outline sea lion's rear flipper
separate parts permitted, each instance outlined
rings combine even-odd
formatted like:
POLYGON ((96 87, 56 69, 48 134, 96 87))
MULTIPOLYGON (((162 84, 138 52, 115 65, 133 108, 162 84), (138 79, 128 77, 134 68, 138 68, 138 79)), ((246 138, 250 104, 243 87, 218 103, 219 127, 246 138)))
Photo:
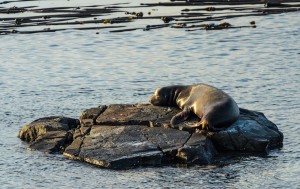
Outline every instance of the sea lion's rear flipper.
POLYGON ((171 120, 170 123, 173 128, 177 127, 179 126, 175 126, 182 122, 188 119, 188 118, 190 114, 190 110, 187 108, 186 108, 181 112, 177 113, 171 120))

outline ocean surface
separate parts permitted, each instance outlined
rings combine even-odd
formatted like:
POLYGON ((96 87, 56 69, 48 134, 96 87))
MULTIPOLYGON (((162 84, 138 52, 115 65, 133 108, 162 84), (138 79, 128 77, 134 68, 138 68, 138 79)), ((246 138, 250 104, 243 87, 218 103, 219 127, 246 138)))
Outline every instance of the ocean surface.
MULTIPOLYGON (((230 19, 231 24, 248 23, 255 19, 258 28, 240 28, 216 31, 206 31, 202 30, 190 32, 168 28, 149 31, 140 30, 114 34, 104 30, 97 35, 95 30, 68 30, 59 32, 21 35, 0 35, 0 130, 0 188, 8 189, 27 188, 58 188, 62 189, 77 188, 279 188, 300 188, 300 86, 300 12, 258 17, 249 17, 230 19), (101 169, 85 163, 65 159, 62 155, 52 155, 26 149, 27 145, 16 137, 20 128, 34 120, 46 116, 59 115, 77 118, 84 109, 104 104, 121 103, 145 103, 157 87, 178 84, 194 84, 197 83, 207 83, 222 89, 233 97, 240 107, 263 112, 267 117, 277 125, 284 135, 284 144, 282 149, 273 151, 266 157, 255 156, 236 158, 224 167, 212 166, 172 167, 168 166, 156 168, 148 167, 122 171, 116 171, 101 169)), ((22 2, 22 5, 43 4, 39 1, 22 2)), ((102 1, 108 3, 113 1, 102 1)))

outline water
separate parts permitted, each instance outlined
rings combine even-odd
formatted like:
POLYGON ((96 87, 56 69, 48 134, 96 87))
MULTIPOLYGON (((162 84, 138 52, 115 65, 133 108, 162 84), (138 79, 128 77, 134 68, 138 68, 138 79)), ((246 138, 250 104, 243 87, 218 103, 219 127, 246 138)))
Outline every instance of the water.
POLYGON ((261 17, 251 17, 232 19, 233 24, 247 23, 254 19, 259 27, 216 31, 199 31, 189 32, 168 28, 152 31, 137 31, 122 33, 111 33, 104 31, 97 35, 95 30, 85 31, 68 30, 61 32, 36 34, 32 35, 14 35, 0 36, 0 105, 0 129, 0 178, 1 188, 300 188, 300 154, 298 137, 300 126, 300 90, 299 86, 300 78, 300 27, 299 12, 261 17), (272 151, 268 157, 243 157, 234 159, 230 164, 222 167, 209 166, 144 168, 122 171, 116 171, 100 169, 90 165, 65 159, 60 155, 50 155, 35 151, 26 150, 27 145, 17 138, 17 133, 22 126, 38 118, 53 115, 62 115, 77 118, 84 109, 104 104, 119 103, 145 103, 157 87, 176 84, 192 84, 202 82, 211 84, 224 90, 235 99, 240 107, 264 112, 269 119, 276 123, 285 136, 283 149, 272 151))

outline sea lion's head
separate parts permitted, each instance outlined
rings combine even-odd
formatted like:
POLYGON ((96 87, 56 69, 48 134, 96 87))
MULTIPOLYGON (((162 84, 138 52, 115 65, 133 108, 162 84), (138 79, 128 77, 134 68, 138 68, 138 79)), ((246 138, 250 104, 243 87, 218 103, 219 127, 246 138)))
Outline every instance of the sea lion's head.
POLYGON ((176 86, 167 86, 169 87, 164 87, 156 89, 155 93, 152 96, 149 100, 149 101, 152 105, 159 106, 172 106, 176 105, 176 96, 174 95, 178 94, 176 92, 177 89, 176 86))
POLYGON ((154 94, 153 94, 149 100, 149 102, 153 105, 159 106, 163 106, 166 105, 167 99, 166 92, 165 94, 164 90, 161 89, 163 88, 160 88, 156 89, 156 90, 154 94))

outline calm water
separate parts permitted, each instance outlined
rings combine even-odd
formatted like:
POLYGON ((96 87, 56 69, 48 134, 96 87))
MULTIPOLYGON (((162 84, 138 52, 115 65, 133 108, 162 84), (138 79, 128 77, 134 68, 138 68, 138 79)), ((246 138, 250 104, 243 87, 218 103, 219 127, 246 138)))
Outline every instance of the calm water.
POLYGON ((0 36, 0 119, 0 155, 0 188, 300 188, 300 144, 299 140, 300 116, 300 13, 287 14, 235 19, 230 22, 234 24, 247 23, 252 20, 257 21, 258 28, 235 29, 220 31, 200 31, 188 32, 167 28, 148 32, 140 31, 121 33, 111 33, 104 31, 97 35, 95 31, 79 31, 71 30, 62 32, 27 35, 14 35, 0 36), (87 164, 66 160, 60 155, 49 155, 34 151, 26 150, 27 145, 17 138, 17 133, 22 126, 38 118, 53 115, 62 115, 77 118, 82 110, 101 104, 122 103, 145 103, 153 91, 160 86, 176 84, 191 84, 201 82, 207 83, 223 89, 236 99, 240 107, 261 111, 278 126, 285 136, 283 149, 271 152, 268 157, 242 157, 223 167, 204 167, 196 166, 189 168, 166 167, 158 168, 141 168, 124 171, 103 170, 87 164))

